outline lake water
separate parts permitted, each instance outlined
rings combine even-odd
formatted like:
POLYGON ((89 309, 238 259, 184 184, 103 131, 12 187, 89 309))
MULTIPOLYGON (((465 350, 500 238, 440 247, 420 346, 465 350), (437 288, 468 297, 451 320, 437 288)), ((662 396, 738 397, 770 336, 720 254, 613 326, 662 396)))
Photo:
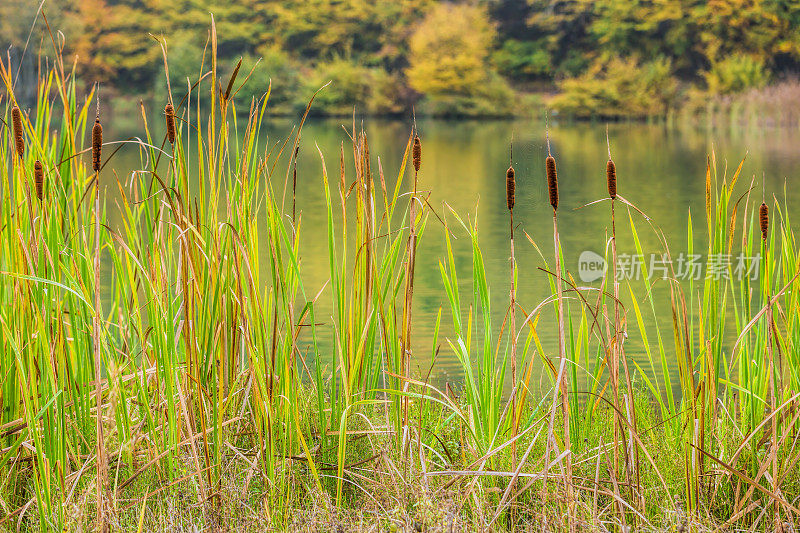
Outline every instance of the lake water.
MULTIPOLYGON (((544 171, 546 151, 543 123, 516 121, 448 121, 426 120, 417 122, 423 148, 423 162, 419 177, 419 189, 430 192, 430 203, 440 216, 446 212, 445 203, 464 217, 477 217, 481 244, 491 291, 495 339, 508 307, 509 269, 508 215, 505 196, 505 172, 509 162, 509 141, 514 138, 513 156, 517 179, 515 218, 519 275, 518 301, 530 311, 551 293, 541 257, 525 236, 526 232, 553 264, 552 211, 548 203, 544 171)), ((760 198, 760 178, 765 176, 767 193, 787 201, 791 210, 800 200, 800 189, 793 186, 800 172, 800 130, 739 128, 713 131, 637 123, 609 124, 612 155, 617 167, 618 193, 647 213, 666 234, 674 257, 687 250, 687 215, 691 210, 698 240, 705 225, 705 172, 707 155, 715 150, 720 180, 726 164, 730 174, 745 155, 741 191, 755 174, 760 198)), ((574 209, 607 196, 605 170, 607 157, 606 126, 598 123, 551 124, 551 150, 557 160, 560 191, 559 226, 566 267, 578 281, 578 259, 584 250, 603 254, 610 227, 610 202, 604 202, 579 210, 574 209)), ((334 187, 338 179, 339 144, 345 142, 345 154, 353 161, 348 138, 341 126, 347 120, 319 119, 305 123, 298 163, 297 209, 302 212, 303 267, 307 292, 312 296, 328 280, 325 207, 318 147, 325 156, 334 187)), ((437 311, 443 305, 441 347, 432 375, 438 382, 461 380, 460 365, 444 340, 452 331, 449 310, 438 267, 446 252, 442 227, 432 216, 418 252, 414 304, 414 344, 416 372, 426 374, 430 365, 431 339, 437 311)), ((393 186, 411 127, 408 122, 368 119, 363 123, 369 137, 374 170, 379 155, 389 187, 393 186)), ((470 244, 463 231, 456 231, 454 250, 464 288, 461 301, 467 306, 471 265, 470 244)), ((557 358, 556 324, 552 306, 545 308, 537 330, 547 357, 557 358)), ((633 312, 629 313, 626 352, 650 372, 633 312)), ((620 206, 618 213, 618 246, 620 254, 635 253, 625 209, 620 206)), ((646 253, 662 251, 655 234, 639 214, 633 214, 646 253)), ((672 339, 668 301, 662 299, 663 334, 671 372, 678 376, 671 350, 672 339)), ((274 143, 291 133, 291 121, 275 120, 265 124, 263 131, 274 143)), ((138 155, 121 153, 111 166, 122 169, 138 166, 138 155)), ((324 295, 316 318, 329 323, 330 295, 324 295)), ((633 282, 645 313, 649 308, 640 282, 633 282)), ((277 172, 276 190, 282 190, 284 173, 277 172)), ((119 138, 136 132, 109 132, 119 138)), ((352 165, 347 169, 352 180, 352 165)))

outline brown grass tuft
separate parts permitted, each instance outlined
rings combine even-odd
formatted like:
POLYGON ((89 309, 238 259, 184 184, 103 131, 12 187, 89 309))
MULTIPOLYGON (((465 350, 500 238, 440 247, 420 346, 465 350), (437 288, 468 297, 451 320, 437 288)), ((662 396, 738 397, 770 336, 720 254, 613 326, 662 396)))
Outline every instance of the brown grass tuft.
POLYGON ((512 165, 508 167, 506 174, 506 187, 507 205, 509 210, 513 210, 515 203, 515 171, 512 165))
POLYGON ((767 240, 769 225, 769 209, 766 203, 762 202, 759 209, 759 219, 762 238, 765 242, 767 240))
POLYGON ((34 180, 36 195, 40 203, 43 199, 43 195, 44 175, 43 166, 40 160, 36 160, 34 164, 34 180))
POLYGON ((412 155, 413 165, 416 173, 419 171, 421 164, 421 143, 419 137, 415 135, 413 146, 412 155))
POLYGON ((92 131, 92 165, 93 171, 97 172, 100 170, 101 164, 102 136, 103 138, 102 125, 98 116, 95 121, 92 131))
POLYGON ((616 199, 617 194, 616 170, 614 160, 609 159, 607 163, 607 178, 608 192, 611 199, 616 199))
POLYGON ((167 132, 167 138, 170 144, 174 145, 176 137, 175 115, 173 106, 171 103, 167 103, 165 107, 165 111, 167 132))
POLYGON ((554 210, 557 210, 559 198, 558 193, 558 187, 556 165, 555 159, 550 154, 546 159, 546 173, 550 204, 554 210))
POLYGON ((24 153, 24 149, 23 130, 21 112, 17 106, 12 107, 12 117, 13 133, 16 151, 19 157, 22 158, 24 153))

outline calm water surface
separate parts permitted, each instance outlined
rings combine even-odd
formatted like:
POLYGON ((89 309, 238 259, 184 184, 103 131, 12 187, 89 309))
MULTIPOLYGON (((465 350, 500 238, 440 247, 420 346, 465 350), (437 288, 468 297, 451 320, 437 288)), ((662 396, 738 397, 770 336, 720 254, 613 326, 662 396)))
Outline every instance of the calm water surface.
MULTIPOLYGON (((548 203, 544 172, 546 152, 543 124, 535 122, 483 121, 430 121, 417 122, 424 149, 419 188, 430 193, 430 203, 441 217, 451 209, 477 222, 491 292, 494 338, 501 327, 508 305, 509 273, 509 227, 504 180, 509 161, 509 142, 513 133, 517 184, 515 216, 519 273, 518 300, 527 311, 535 307, 551 293, 541 256, 525 236, 526 232, 553 264, 552 211, 548 203)), ((706 157, 715 150, 720 180, 727 165, 730 174, 746 155, 742 175, 742 192, 753 176, 766 178, 766 190, 788 204, 790 210, 800 206, 800 189, 796 185, 800 172, 800 131, 777 129, 736 129, 712 132, 644 124, 610 124, 611 153, 617 166, 619 194, 639 207, 665 232, 674 257, 687 249, 687 217, 691 211, 698 240, 705 225, 704 204, 706 157)), ((607 195, 605 176, 607 153, 605 124, 552 124, 550 132, 552 153, 557 159, 560 191, 559 224, 566 268, 578 280, 578 257, 586 249, 603 255, 610 226, 610 202, 575 209, 607 195)), ((315 295, 328 279, 325 203, 318 146, 325 157, 334 187, 338 179, 338 156, 341 142, 350 161, 348 179, 352 179, 352 152, 340 119, 310 120, 304 127, 298 163, 298 209, 302 214, 302 264, 308 296, 315 295)), ((452 335, 452 321, 437 264, 445 258, 444 232, 440 223, 432 216, 418 250, 414 304, 413 338, 417 371, 423 375, 429 372, 434 322, 439 308, 443 306, 439 353, 431 375, 438 381, 461 381, 460 365, 444 339, 452 335)), ((369 137, 374 170, 379 156, 389 188, 393 188, 409 132, 409 123, 369 119, 363 123, 369 137)), ((457 239, 453 242, 462 288, 462 305, 470 302, 471 248, 464 231, 453 230, 457 239)), ((633 312, 629 310, 626 351, 647 373, 662 372, 657 361, 654 369, 647 358, 633 312)), ((670 349, 672 343, 670 306, 656 284, 658 319, 667 348, 669 371, 677 378, 677 368, 670 349)), ((547 357, 557 358, 556 323, 552 305, 544 309, 537 331, 547 357)), ((626 209, 619 208, 617 225, 619 254, 635 253, 626 209)), ((655 234, 640 214, 632 213, 645 253, 662 251, 655 234)), ((292 122, 277 120, 266 123, 263 130, 273 144, 289 135, 292 122)), ((112 166, 125 170, 139 165, 136 153, 119 154, 112 166)), ((318 308, 317 319, 327 321, 331 311, 330 294, 325 292, 318 308)), ((644 314, 650 313, 641 282, 632 282, 644 314)), ((655 343, 655 320, 648 319, 650 344, 655 343)), ((276 190, 282 190, 285 172, 276 172, 276 190)), ((323 345, 330 340, 330 332, 323 331, 323 345)), ((118 132, 118 138, 134 132, 118 132)), ((704 250, 700 239, 695 249, 704 250)))

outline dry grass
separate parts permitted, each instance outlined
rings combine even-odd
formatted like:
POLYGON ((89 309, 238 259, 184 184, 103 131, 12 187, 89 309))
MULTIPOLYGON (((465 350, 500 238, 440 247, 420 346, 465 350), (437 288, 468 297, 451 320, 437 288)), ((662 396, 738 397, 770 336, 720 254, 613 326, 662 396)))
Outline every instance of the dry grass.
POLYGON ((800 127, 800 79, 785 79, 761 88, 754 88, 739 94, 714 96, 698 94, 691 98, 683 113, 699 117, 714 127, 744 127, 749 126, 795 128, 800 127))

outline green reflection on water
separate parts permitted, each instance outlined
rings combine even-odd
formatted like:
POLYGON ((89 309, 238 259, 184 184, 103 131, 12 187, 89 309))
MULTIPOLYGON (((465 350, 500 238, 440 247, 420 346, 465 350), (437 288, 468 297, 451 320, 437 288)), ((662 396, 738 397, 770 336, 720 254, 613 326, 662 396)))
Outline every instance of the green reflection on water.
MULTIPOLYGON (((513 133, 517 183, 515 217, 519 273, 518 302, 530 311, 551 293, 541 257, 525 236, 526 232, 552 263, 552 212, 547 201, 544 180, 544 125, 536 122, 486 121, 417 121, 423 144, 423 160, 419 188, 430 192, 429 203, 442 218, 447 216, 446 204, 462 216, 477 217, 486 269, 491 288, 494 327, 499 330, 508 307, 509 269, 508 215, 505 198, 505 171, 509 163, 509 142, 513 133)), ((714 149, 721 175, 726 163, 730 173, 747 154, 741 177, 743 192, 752 177, 766 176, 766 190, 783 201, 785 188, 789 209, 799 204, 800 190, 792 185, 800 168, 799 131, 780 129, 739 129, 710 133, 690 128, 676 129, 658 125, 627 123, 609 125, 612 155, 617 167, 618 193, 639 207, 665 232, 673 257, 686 250, 687 216, 691 209, 695 223, 695 248, 702 251, 706 157, 714 149)), ((592 123, 554 124, 550 131, 552 151, 557 160, 560 191, 559 226, 567 269, 578 279, 578 256, 586 249, 603 255, 610 230, 610 203, 604 202, 581 209, 576 208, 606 196, 605 163, 607 156, 605 125, 592 123)), ((351 144, 342 126, 344 119, 309 120, 304 126, 298 162, 297 210, 301 215, 302 266, 307 293, 314 294, 326 283, 328 274, 325 205, 319 150, 323 153, 335 188, 340 147, 343 142, 349 181, 353 179, 351 144)), ((417 255, 413 332, 416 371, 423 376, 430 372, 431 338, 438 308, 447 305, 437 264, 445 252, 442 225, 432 216, 417 255)), ((364 121, 377 178, 379 156, 388 190, 393 188, 411 125, 406 122, 370 119, 364 121)), ((461 380, 460 366, 444 340, 451 332, 449 315, 444 309, 440 336, 441 348, 430 376, 437 382, 461 380)), ((677 367, 671 354, 671 318, 665 284, 656 282, 656 300, 671 373, 677 377, 677 367)), ((471 251, 464 232, 454 224, 454 251, 465 293, 470 292, 471 251)), ((557 358, 557 331, 553 307, 546 307, 537 330, 547 357, 557 358)), ((626 353, 647 371, 651 371, 630 305, 626 353)), ((272 120, 263 126, 264 146, 282 141, 293 129, 289 120, 272 120)), ((121 149, 109 166, 122 174, 142 166, 135 148, 121 149)), ((625 209, 618 209, 618 252, 635 253, 625 209)), ((645 252, 661 252, 657 237, 640 214, 633 214, 645 252)), ((283 191, 288 154, 284 154, 272 178, 275 191, 283 191)), ((330 296, 326 291, 318 304, 317 319, 330 324, 330 296)), ((640 282, 632 284, 651 328, 654 324, 640 282)), ((323 354, 331 335, 330 328, 318 327, 323 354)), ((107 139, 128 137, 138 132, 108 130, 107 139)), ((108 205, 112 206, 117 187, 107 187, 108 205)), ((628 287, 623 283, 621 290, 625 302, 628 287)), ((114 209, 108 211, 113 226, 115 222, 114 209)))

